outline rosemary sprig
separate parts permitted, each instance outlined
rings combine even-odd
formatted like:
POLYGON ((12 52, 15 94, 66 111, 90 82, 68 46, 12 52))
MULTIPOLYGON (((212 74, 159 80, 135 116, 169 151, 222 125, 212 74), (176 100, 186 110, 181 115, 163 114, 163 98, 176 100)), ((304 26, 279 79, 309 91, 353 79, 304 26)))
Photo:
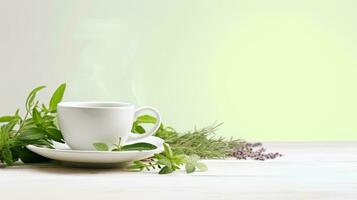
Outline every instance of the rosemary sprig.
MULTIPOLYGON (((239 159, 248 159, 259 160, 274 159, 283 155, 279 153, 266 153, 266 149, 262 147, 262 143, 251 143, 243 140, 223 137, 218 137, 216 131, 222 124, 217 124, 200 129, 195 129, 195 130, 183 133, 178 132, 171 127, 165 127, 162 123, 159 129, 154 135, 165 140, 166 143, 170 144, 173 151, 178 154, 193 155, 197 155, 202 158, 211 159, 219 159, 229 157, 233 157, 239 159)), ((140 117, 147 119, 134 122, 133 129, 131 130, 143 130, 141 124, 154 122, 155 118, 147 115, 140 117), (140 128, 135 127, 140 125, 140 128)), ((143 134, 145 131, 141 131, 143 134)))
POLYGON ((237 139, 232 139, 234 138, 227 139, 223 137, 216 137, 216 130, 221 124, 209 126, 201 129, 195 129, 194 131, 183 133, 179 133, 171 127, 165 127, 162 125, 155 135, 165 140, 166 143, 170 144, 170 145, 174 152, 190 155, 196 154, 202 158, 224 158, 232 154, 234 148, 239 146, 244 145, 244 141, 237 139))

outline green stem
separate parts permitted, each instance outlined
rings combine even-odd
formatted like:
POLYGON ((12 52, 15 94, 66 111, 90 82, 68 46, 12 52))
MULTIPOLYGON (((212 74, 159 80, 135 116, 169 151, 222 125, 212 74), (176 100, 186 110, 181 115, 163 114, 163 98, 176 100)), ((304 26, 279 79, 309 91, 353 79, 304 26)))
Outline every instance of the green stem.
POLYGON ((21 122, 19 126, 19 128, 14 135, 16 137, 20 132, 24 125, 29 113, 29 111, 27 110, 23 120, 21 122))

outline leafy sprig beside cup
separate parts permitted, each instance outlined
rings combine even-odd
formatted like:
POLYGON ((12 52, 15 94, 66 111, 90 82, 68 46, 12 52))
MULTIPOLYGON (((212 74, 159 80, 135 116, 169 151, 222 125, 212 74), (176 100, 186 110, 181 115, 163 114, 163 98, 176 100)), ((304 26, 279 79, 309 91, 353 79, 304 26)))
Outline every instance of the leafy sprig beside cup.
POLYGON ((110 150, 109 146, 105 143, 97 142, 98 143, 93 143, 94 148, 99 151, 137 151, 152 150, 157 149, 157 146, 154 145, 149 143, 142 142, 125 145, 121 145, 121 138, 119 138, 119 140, 118 144, 114 144, 115 147, 114 148, 110 150))
MULTIPOLYGON (((141 161, 134 161, 132 165, 129 168, 130 170, 141 171, 144 169, 148 170, 153 169, 160 169, 159 174, 168 174, 180 169, 180 167, 184 165, 187 173, 192 173, 198 169, 202 171, 206 171, 207 167, 204 163, 198 162, 200 158, 199 156, 195 155, 188 156, 184 154, 177 154, 173 152, 168 143, 164 143, 164 152, 156 154, 152 158, 141 161)), ((150 150, 157 149, 157 146, 149 143, 142 142, 125 145, 121 146, 120 144, 121 140, 120 137, 118 144, 114 144, 115 148, 110 150, 109 146, 105 143, 92 143, 96 150, 100 151, 137 151, 150 150)))
POLYGON ((141 161, 134 161, 132 165, 129 168, 130 170, 141 171, 145 169, 149 171, 149 170, 154 169, 160 169, 159 174, 168 174, 180 169, 184 165, 187 173, 192 173, 198 169, 202 171, 206 171, 207 167, 204 163, 198 162, 200 158, 199 156, 195 155, 188 156, 184 154, 175 154, 167 143, 164 143, 164 152, 159 154, 155 154, 153 158, 141 161))
POLYGON ((51 146, 51 141, 63 142, 62 134, 58 128, 56 118, 56 112, 57 104, 62 100, 66 86, 66 84, 61 84, 54 92, 48 105, 40 104, 36 97, 39 91, 45 88, 45 86, 40 86, 33 89, 29 94, 26 100, 25 107, 25 113, 23 117, 20 116, 20 111, 18 108, 13 115, 8 115, 0 117, 0 162, 10 166, 16 161, 20 159, 24 162, 38 162, 49 160, 45 158, 29 151, 25 146, 30 144, 35 145, 40 145, 51 146))

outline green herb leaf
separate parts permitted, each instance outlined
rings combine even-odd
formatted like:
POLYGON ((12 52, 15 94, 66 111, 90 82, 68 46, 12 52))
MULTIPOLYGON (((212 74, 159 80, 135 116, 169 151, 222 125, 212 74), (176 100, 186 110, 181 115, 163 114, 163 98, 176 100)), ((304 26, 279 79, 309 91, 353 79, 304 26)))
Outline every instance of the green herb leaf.
POLYGON ((132 132, 135 133, 142 134, 146 132, 144 128, 141 126, 135 123, 133 125, 132 132))
POLYGON ((136 121, 138 124, 142 123, 146 123, 155 124, 157 120, 156 118, 150 115, 142 115, 138 117, 137 117, 136 121))
POLYGON ((16 138, 19 140, 24 140, 22 141, 31 140, 37 140, 44 139, 46 137, 46 133, 44 133, 41 129, 33 127, 31 128, 26 129, 16 138))
POLYGON ((42 104, 41 107, 42 107, 42 111, 47 112, 49 111, 47 107, 45 106, 47 105, 42 104))
POLYGON ((164 156, 162 156, 162 157, 158 159, 158 163, 162 165, 166 166, 170 168, 172 168, 172 164, 170 160, 164 156))
POLYGON ((198 163, 197 161, 196 166, 200 171, 207 171, 208 170, 208 166, 207 168, 206 164, 199 162, 198 163))
POLYGON ((194 172, 196 168, 195 164, 191 163, 189 163, 185 165, 185 168, 187 173, 193 173, 194 172))
POLYGON ((180 155, 174 155, 172 159, 173 161, 179 165, 186 163, 189 163, 190 161, 190 160, 189 156, 182 154, 178 154, 180 155))
POLYGON ((0 118, 0 123, 8 122, 12 121, 15 117, 16 116, 3 116, 1 117, 0 118))
POLYGON ((1 129, 0 130, 0 149, 1 149, 8 146, 9 137, 9 133, 4 131, 1 129))
POLYGON ((7 165, 12 165, 13 163, 13 158, 12 153, 10 149, 10 148, 7 147, 7 148, 2 149, 2 154, 1 152, 2 158, 7 165))
POLYGON ((173 170, 167 166, 163 167, 159 172, 159 174, 168 174, 173 172, 173 170))
POLYGON ((104 143, 93 143, 93 147, 94 146, 96 150, 101 151, 108 151, 109 149, 108 145, 104 143))
POLYGON ((140 161, 134 161, 133 164, 128 167, 129 170, 134 170, 141 171, 146 167, 145 163, 144 163, 140 161))
POLYGON ((66 88, 66 84, 64 83, 60 85, 56 90, 52 96, 49 104, 49 110, 52 112, 56 112, 57 108, 57 104, 62 101, 63 96, 66 88))
MULTIPOLYGON (((26 113, 23 118, 19 114, 19 110, 18 108, 13 116, 4 116, 0 117, 0 123, 4 123, 0 128, 0 162, 5 164, 10 165, 19 159, 23 160, 25 162, 39 162, 44 159, 37 159, 35 154, 28 151, 25 147, 27 145, 38 145, 50 147, 52 140, 63 141, 61 133, 57 128, 56 115, 56 110, 50 112, 45 106, 38 107, 40 101, 36 101, 36 94, 46 86, 41 86, 33 89, 27 97, 25 106, 26 110, 26 113)), ((55 93, 52 99, 51 105, 54 106, 63 97, 64 85, 61 86, 55 93)))
POLYGON ((9 133, 12 131, 13 131, 14 128, 18 122, 19 118, 14 118, 14 119, 5 125, 2 126, 3 131, 9 133))
POLYGON ((46 130, 47 135, 48 133, 49 138, 53 140, 58 142, 62 142, 62 143, 64 142, 62 136, 61 131, 55 128, 49 128, 47 129, 46 130))
POLYGON ((42 119, 41 115, 36 108, 37 107, 33 108, 32 115, 33 119, 36 124, 41 124, 43 120, 42 119))
POLYGON ((40 86, 35 88, 30 92, 30 93, 27 98, 26 101, 26 109, 29 113, 30 112, 32 107, 34 104, 34 100, 38 91, 39 91, 46 87, 47 86, 40 86))
POLYGON ((166 155, 166 157, 171 158, 173 157, 173 153, 169 145, 170 144, 165 143, 163 144, 164 148, 164 151, 166 155))
POLYGON ((132 131, 134 133, 142 134, 146 132, 145 130, 140 124, 144 123, 145 124, 155 124, 157 120, 156 118, 150 115, 141 115, 140 117, 139 115, 133 124, 132 131))
POLYGON ((148 150, 152 150, 158 148, 154 145, 149 143, 139 142, 140 143, 136 143, 122 146, 120 149, 120 150, 125 151, 139 151, 148 150))

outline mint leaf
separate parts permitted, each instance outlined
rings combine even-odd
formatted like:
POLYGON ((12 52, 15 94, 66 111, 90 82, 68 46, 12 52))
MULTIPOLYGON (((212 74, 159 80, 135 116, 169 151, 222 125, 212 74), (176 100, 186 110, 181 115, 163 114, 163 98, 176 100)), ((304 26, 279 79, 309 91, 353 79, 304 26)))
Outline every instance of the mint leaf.
POLYGON ((129 170, 134 170, 141 171, 146 167, 145 163, 144 163, 140 161, 134 161, 133 164, 128 167, 129 170))
POLYGON ((135 133, 142 134, 146 132, 144 128, 140 125, 141 123, 148 124, 155 124, 157 120, 156 118, 150 115, 140 115, 140 117, 139 115, 133 124, 132 128, 132 132, 135 133))
POLYGON ((108 151, 109 149, 108 145, 104 143, 93 143, 93 147, 94 146, 96 150, 101 151, 108 151))
POLYGON ((195 171, 196 167, 194 163, 189 163, 185 165, 186 172, 189 173, 193 173, 195 171))
POLYGON ((47 86, 40 86, 35 88, 30 92, 30 93, 27 98, 26 101, 26 109, 29 113, 31 109, 34 104, 34 100, 38 91, 39 91, 46 87, 47 86))
POLYGON ((197 169, 199 169, 201 171, 207 171, 208 170, 208 166, 207 168, 206 164, 199 162, 197 162, 196 165, 197 169))
POLYGON ((50 128, 46 129, 46 132, 50 139, 55 140, 53 141, 62 142, 63 144, 63 140, 62 136, 61 131, 55 128, 50 128))
POLYGON ((0 123, 7 122, 13 121, 12 120, 16 117, 14 116, 4 116, 0 117, 0 123))
POLYGON ((166 158, 167 156, 170 160, 173 156, 173 153, 169 145, 170 144, 165 143, 163 144, 164 146, 164 151, 166 155, 166 158))
POLYGON ((146 132, 144 128, 136 123, 134 123, 133 126, 132 131, 133 133, 137 133, 142 134, 146 132))
POLYGON ((142 115, 138 117, 137 117, 136 121, 138 124, 142 123, 146 123, 155 124, 157 120, 156 118, 150 115, 142 115))
POLYGON ((27 128, 29 129, 25 129, 17 138, 19 140, 24 140, 22 141, 31 140, 36 140, 43 139, 47 136, 46 135, 41 129, 37 128, 27 128))
POLYGON ((2 158, 5 162, 7 165, 12 165, 13 163, 13 158, 12 153, 10 149, 10 148, 7 147, 7 148, 2 149, 2 154, 1 152, 2 158))
POLYGON ((179 165, 186 163, 189 163, 190 161, 189 156, 182 154, 177 154, 179 155, 174 155, 174 158, 173 156, 172 160, 179 165))
POLYGON ((172 164, 170 160, 164 156, 162 156, 162 157, 158 159, 158 163, 161 165, 168 166, 166 167, 172 168, 172 164))
POLYGON ((163 167, 159 172, 159 174, 168 174, 173 172, 173 170, 167 166, 163 167))
POLYGON ((136 143, 122 146, 120 149, 122 151, 139 151, 148 150, 152 150, 158 148, 154 145, 149 143, 139 142, 140 143, 136 143))
POLYGON ((4 125, 1 127, 4 132, 6 132, 11 133, 9 132, 13 131, 14 127, 15 127, 19 120, 19 118, 14 118, 14 119, 5 125, 4 125))
POLYGON ((33 120, 34 120, 36 124, 41 124, 42 122, 42 118, 40 114, 36 108, 37 107, 33 108, 32 114, 33 120))
POLYGON ((56 112, 57 108, 57 104, 62 101, 63 96, 66 88, 66 84, 64 83, 60 85, 56 90, 52 96, 49 104, 49 110, 52 112, 56 112))

